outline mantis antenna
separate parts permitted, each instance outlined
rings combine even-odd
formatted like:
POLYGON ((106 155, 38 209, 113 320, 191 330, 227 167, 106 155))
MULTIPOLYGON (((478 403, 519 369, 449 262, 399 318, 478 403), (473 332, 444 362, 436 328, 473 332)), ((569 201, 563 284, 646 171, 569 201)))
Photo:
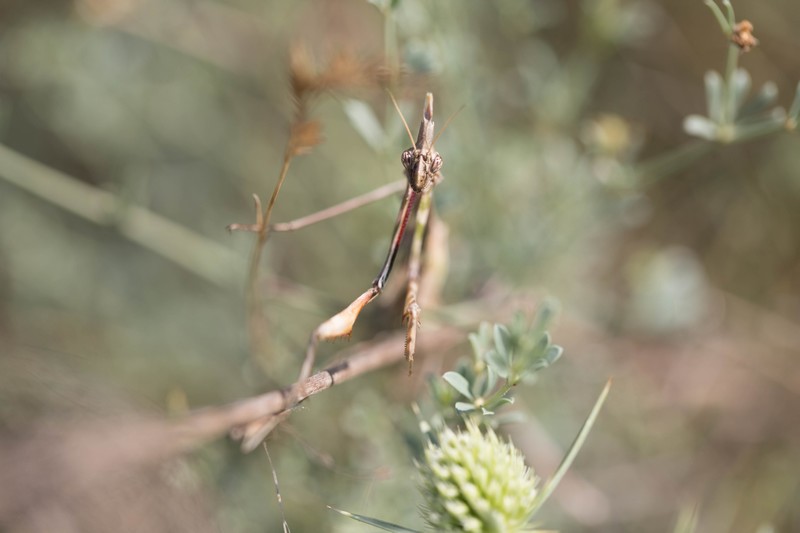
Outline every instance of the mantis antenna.
POLYGON ((453 119, 462 111, 463 111, 467 104, 462 104, 460 108, 452 114, 450 116, 446 121, 442 128, 434 138, 432 144, 433 147, 439 138, 444 132, 450 124, 453 119))
POLYGON ((401 119, 406 130, 410 140, 413 147, 416 147, 416 142, 404 117, 395 98, 391 92, 387 88, 387 91, 397 112, 401 119))

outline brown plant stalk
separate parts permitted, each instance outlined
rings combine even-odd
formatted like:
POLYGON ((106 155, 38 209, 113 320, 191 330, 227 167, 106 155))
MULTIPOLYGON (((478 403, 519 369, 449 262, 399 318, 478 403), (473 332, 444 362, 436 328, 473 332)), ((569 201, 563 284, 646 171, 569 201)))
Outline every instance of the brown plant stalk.
MULTIPOLYGON (((300 401, 359 376, 404 360, 402 350, 397 349, 403 334, 398 332, 379 341, 362 343, 347 350, 339 361, 304 380, 283 388, 220 406, 202 408, 172 419, 159 416, 137 415, 120 416, 92 422, 71 420, 55 425, 42 425, 27 437, 14 440, 0 440, 0 530, 5 520, 26 512, 32 505, 38 506, 51 499, 67 501, 68 497, 101 486, 117 476, 122 476, 189 451, 230 432, 235 436, 241 433, 240 429, 256 421, 286 419, 297 404, 290 398, 289 391, 298 391, 300 401)), ((430 352, 444 352, 463 340, 463 331, 452 327, 445 327, 430 331, 420 343, 430 352)), ((259 440, 242 442, 243 450, 249 451, 261 444, 259 440)))
MULTIPOLYGON (((308 109, 313 98, 325 92, 370 84, 371 78, 368 66, 347 54, 340 54, 332 58, 325 68, 317 69, 310 54, 305 48, 296 46, 290 52, 290 82, 294 107, 293 117, 279 175, 266 207, 262 212, 261 199, 254 193, 256 216, 256 224, 232 224, 227 227, 231 231, 241 230, 257 233, 249 265, 246 288, 247 308, 247 323, 252 355, 259 356, 267 353, 267 326, 263 310, 263 300, 258 288, 260 264, 266 244, 272 231, 277 230, 270 225, 271 216, 281 190, 286 180, 291 163, 296 156, 309 153, 313 147, 322 142, 320 122, 308 119, 308 109)), ((335 206, 318 218, 299 222, 304 225, 329 218, 347 210, 335 206)))

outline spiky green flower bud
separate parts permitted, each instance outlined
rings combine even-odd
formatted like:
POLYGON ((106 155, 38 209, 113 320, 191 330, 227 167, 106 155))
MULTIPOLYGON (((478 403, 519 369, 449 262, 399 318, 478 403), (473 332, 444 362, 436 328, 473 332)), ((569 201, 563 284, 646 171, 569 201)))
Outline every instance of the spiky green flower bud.
POLYGON ((426 522, 437 531, 497 532, 508 533, 522 531, 531 517, 536 491, 537 479, 532 470, 525 465, 521 453, 511 444, 503 441, 489 428, 484 435, 475 423, 467 422, 466 431, 455 432, 447 428, 438 434, 438 444, 429 443, 426 448, 423 462, 417 466, 422 476, 422 492, 426 502, 421 510, 426 522))

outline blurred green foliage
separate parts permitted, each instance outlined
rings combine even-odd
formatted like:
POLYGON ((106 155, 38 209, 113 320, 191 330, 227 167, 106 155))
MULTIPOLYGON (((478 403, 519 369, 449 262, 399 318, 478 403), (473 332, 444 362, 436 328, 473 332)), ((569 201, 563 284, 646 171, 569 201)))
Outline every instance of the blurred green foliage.
MULTIPOLYGON (((263 283, 271 346, 268 360, 249 354, 243 290, 251 236, 225 233, 225 225, 252 219, 251 193, 267 197, 277 177, 292 111, 287 60, 292 43, 306 44, 321 63, 342 50, 404 69, 390 80, 407 117, 415 117, 424 91, 436 93, 437 122, 466 105, 437 143, 446 179, 436 188, 436 213, 449 226, 449 272, 440 309, 424 309, 422 322, 466 324, 503 321, 516 309, 530 310, 543 291, 558 297, 564 311, 555 334, 566 354, 538 387, 519 395, 516 405, 536 418, 507 430, 538 472, 552 473, 600 384, 613 374, 616 387, 589 442, 542 515, 543 523, 567 531, 670 531, 681 508, 699 503, 698 531, 752 531, 771 523, 777 531, 799 530, 800 256, 800 138, 782 130, 729 146, 695 139, 682 130, 687 115, 715 114, 706 105, 709 70, 725 72, 730 46, 704 3, 625 0, 436 1, 76 0, 69 2, 6 2, 0 13, 0 143, 0 206, 0 430, 9 440, 51 420, 145 409, 171 413, 251 395, 294 380, 309 331, 366 288, 384 256, 398 201, 386 200, 300 232, 274 235, 265 249, 263 283), (33 160, 108 196, 112 210, 92 219, 98 197, 74 191, 78 202, 64 211, 67 193, 50 185, 33 160), (135 205, 191 231, 191 240, 158 230, 146 245, 124 221, 135 205)), ((324 401, 309 400, 269 442, 292 531, 355 531, 353 523, 325 509, 327 504, 399 523, 420 525, 409 453, 401 437, 414 426, 408 405, 422 393, 425 373, 443 374, 457 354, 421 354, 411 382, 403 369, 386 370, 325 392, 324 401)), ((384 92, 377 87, 317 99, 312 111, 327 141, 294 162, 273 218, 278 222, 305 215, 399 178, 406 135, 384 92)), ((280 516, 264 454, 242 456, 234 444, 220 440, 169 466, 156 481, 190 502, 154 496, 150 512, 160 504, 181 519, 160 530, 274 531, 280 529, 280 516)), ((760 45, 736 59, 760 97, 790 110, 800 74, 800 6, 794 0, 740 0, 736 16, 752 21, 760 45)), ((391 287, 402 285, 402 273, 355 327, 355 341, 401 326, 391 287)), ((80 531, 103 530, 90 522, 76 522, 80 531)))

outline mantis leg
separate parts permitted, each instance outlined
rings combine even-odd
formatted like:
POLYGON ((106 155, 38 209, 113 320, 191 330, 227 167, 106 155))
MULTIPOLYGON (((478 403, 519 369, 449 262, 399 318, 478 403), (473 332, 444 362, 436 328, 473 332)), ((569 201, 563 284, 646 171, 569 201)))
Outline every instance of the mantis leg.
MULTIPOLYGON (((343 337, 348 337, 357 318, 363 308, 381 293, 390 273, 411 216, 421 200, 427 198, 424 217, 427 222, 430 203, 430 193, 421 194, 409 186, 406 190, 396 221, 388 253, 379 273, 369 288, 344 309, 321 324, 311 333, 307 346, 306 354, 297 383, 303 383, 311 374, 316 357, 316 350, 320 340, 330 340, 343 337)), ((288 410, 253 422, 240 429, 236 436, 241 438, 243 449, 249 451, 259 444, 291 411, 288 410)), ((417 256, 417 273, 419 270, 419 258, 421 254, 421 241, 424 225, 420 231, 419 217, 412 245, 418 241, 416 254, 412 248, 412 257, 417 256)), ((296 396, 296 391, 289 389, 287 393, 290 399, 287 403, 296 406, 296 401, 291 399, 296 396)), ((408 341, 406 347, 406 357, 409 358, 408 341)), ((413 361, 413 343, 410 357, 413 361)), ((414 332, 411 336, 415 339, 416 326, 414 332)), ((418 317, 418 310, 414 316, 418 317)))
POLYGON ((405 356, 409 366, 409 375, 412 373, 417 334, 420 323, 421 309, 417 301, 418 297, 424 235, 430 214, 432 199, 432 191, 424 193, 419 203, 416 219, 416 225, 411 246, 408 271, 408 282, 403 317, 407 327, 405 347, 405 356))

